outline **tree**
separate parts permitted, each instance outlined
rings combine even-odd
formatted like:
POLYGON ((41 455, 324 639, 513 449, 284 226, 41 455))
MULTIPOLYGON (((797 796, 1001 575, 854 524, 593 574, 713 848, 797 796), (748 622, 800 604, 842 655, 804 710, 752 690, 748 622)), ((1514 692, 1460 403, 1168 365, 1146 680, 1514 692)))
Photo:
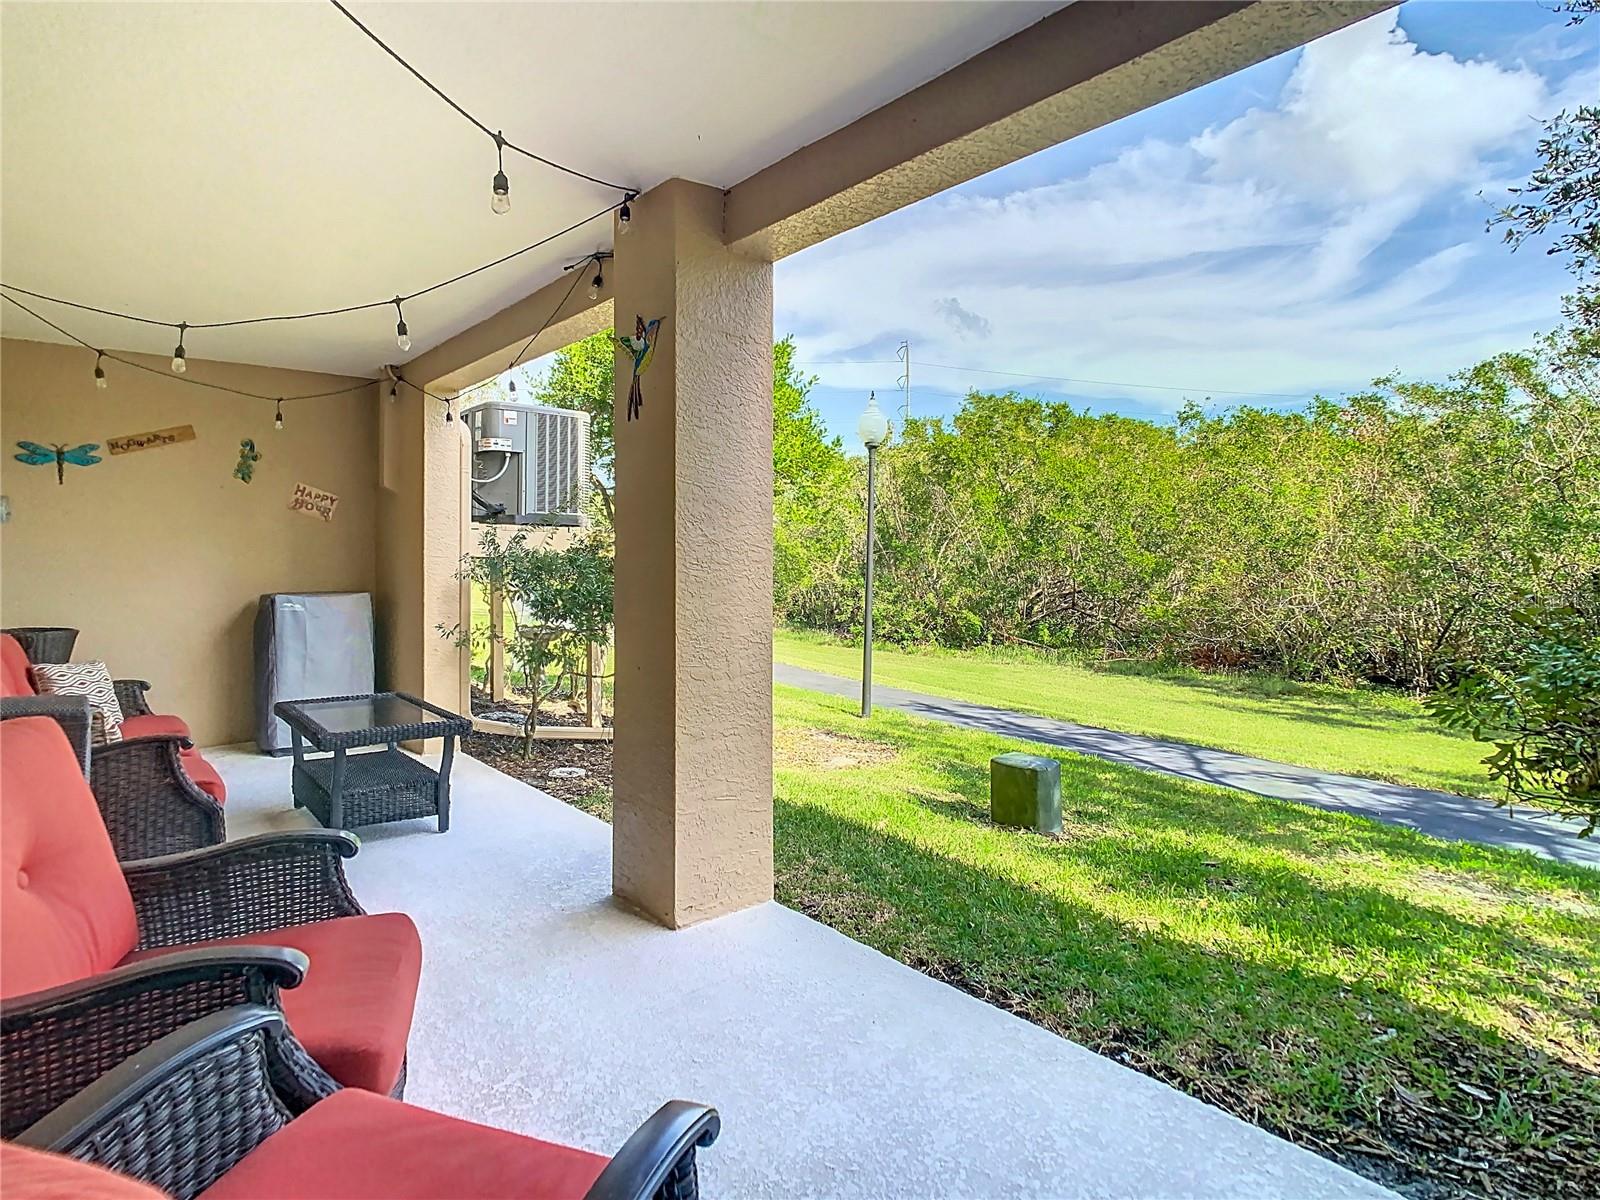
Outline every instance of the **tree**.
POLYGON ((538 403, 582 410, 590 414, 590 442, 594 491, 600 499, 607 525, 614 521, 614 500, 611 484, 614 477, 614 456, 613 391, 616 348, 608 329, 558 350, 548 371, 535 385, 534 398, 538 403))
POLYGON ((1546 253, 1569 256, 1568 268, 1578 279, 1577 291, 1564 299, 1564 313, 1588 331, 1600 331, 1600 107, 1583 105, 1570 115, 1564 110, 1548 121, 1536 148, 1540 161, 1526 184, 1510 189, 1519 199, 1490 218, 1490 227, 1505 225, 1503 238, 1515 251, 1529 239, 1555 233, 1546 253))
MULTIPOLYGON (((1500 805, 1521 802, 1586 821, 1578 836, 1590 837, 1600 823, 1600 619, 1600 612, 1573 607, 1549 611, 1532 610, 1517 615, 1517 633, 1492 663, 1471 665, 1430 697, 1430 708, 1442 723, 1495 746, 1484 764, 1506 789, 1500 805)), ((1591 590, 1600 598, 1600 585, 1591 590)))
POLYGON ((521 529, 502 544, 495 529, 485 530, 478 553, 465 557, 457 577, 481 587, 488 595, 499 589, 512 613, 513 633, 509 636, 491 620, 486 627, 440 627, 440 633, 464 648, 499 642, 524 675, 530 700, 523 733, 523 756, 528 758, 537 727, 539 705, 558 690, 563 675, 572 673, 591 642, 607 642, 613 618, 614 577, 612 551, 603 535, 596 532, 558 551, 530 545, 527 531, 521 529), (545 680, 550 667, 561 666, 552 683, 545 680))

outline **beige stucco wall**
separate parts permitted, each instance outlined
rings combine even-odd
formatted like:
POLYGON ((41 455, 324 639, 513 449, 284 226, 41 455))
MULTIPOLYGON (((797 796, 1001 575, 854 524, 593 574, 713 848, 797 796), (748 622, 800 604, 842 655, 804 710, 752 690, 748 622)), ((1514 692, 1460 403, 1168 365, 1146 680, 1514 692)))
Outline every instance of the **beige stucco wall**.
MULTIPOLYGON (((252 624, 258 595, 274 591, 375 590, 377 435, 372 391, 286 406, 285 430, 274 431, 272 403, 226 395, 109 363, 107 391, 92 386, 93 354, 80 348, 8 339, 0 343, 0 491, 8 497, 13 515, 0 529, 0 624, 66 624, 82 629, 75 658, 104 658, 115 675, 149 679, 156 708, 184 716, 201 744, 246 740, 252 732, 252 624), (45 444, 100 443, 101 465, 68 468, 64 485, 58 486, 54 467, 27 467, 14 460, 18 438, 45 444), (194 426, 195 441, 111 457, 104 449, 106 438, 188 424, 194 426), (341 498, 331 523, 288 509, 296 481, 332 491, 341 498), (262 456, 248 486, 232 476, 242 437, 253 438, 262 456)), ((191 377, 274 395, 325 390, 351 381, 320 374, 192 360, 191 377)), ((129 356, 164 369, 167 360, 129 356)))

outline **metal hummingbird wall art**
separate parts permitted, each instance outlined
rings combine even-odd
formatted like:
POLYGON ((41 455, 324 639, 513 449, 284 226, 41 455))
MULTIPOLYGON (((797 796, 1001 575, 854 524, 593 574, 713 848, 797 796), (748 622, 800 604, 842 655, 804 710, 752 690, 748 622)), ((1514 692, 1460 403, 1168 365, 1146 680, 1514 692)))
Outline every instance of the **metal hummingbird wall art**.
POLYGON ((50 447, 27 441, 19 441, 15 444, 24 452, 13 456, 16 460, 27 465, 38 466, 55 464, 58 476, 58 485, 64 485, 65 465, 70 464, 88 468, 99 463, 103 460, 92 452, 99 448, 99 444, 83 444, 69 449, 65 445, 52 443, 50 447))
POLYGON ((631 356, 633 361, 633 372, 627 411, 627 420, 631 421, 639 415, 642 408, 641 378, 652 361, 664 318, 656 318, 647 323, 642 317, 636 315, 636 331, 634 337, 618 336, 616 340, 620 348, 631 356))

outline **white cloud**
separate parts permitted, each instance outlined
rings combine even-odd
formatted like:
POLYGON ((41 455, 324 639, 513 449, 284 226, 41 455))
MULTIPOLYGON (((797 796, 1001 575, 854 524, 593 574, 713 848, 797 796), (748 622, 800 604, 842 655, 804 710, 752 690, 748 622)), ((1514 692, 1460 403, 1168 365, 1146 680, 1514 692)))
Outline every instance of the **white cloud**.
MULTIPOLYGON (((1520 342, 1554 320, 1559 284, 1548 269, 1508 271, 1493 289, 1481 281, 1491 255, 1505 253, 1481 227, 1487 201, 1461 202, 1489 179, 1517 177, 1537 135, 1536 117, 1553 110, 1557 98, 1535 69, 1424 52, 1407 40, 1390 11, 1306 47, 1277 101, 1183 140, 1148 140, 1073 178, 996 197, 958 194, 933 199, 779 265, 779 333, 797 329, 802 359, 886 356, 858 350, 909 334, 921 361, 1218 390, 1293 393, 1324 385, 1356 384, 1397 367, 1414 374, 1439 374, 1520 342), (1448 228, 1433 220, 1442 205, 1458 206, 1448 228)), ((851 387, 875 385, 874 368, 825 370, 825 381, 851 387)), ((1129 390, 1126 397, 1177 406, 1180 396, 1129 390)), ((985 380, 938 375, 952 387, 985 380)))

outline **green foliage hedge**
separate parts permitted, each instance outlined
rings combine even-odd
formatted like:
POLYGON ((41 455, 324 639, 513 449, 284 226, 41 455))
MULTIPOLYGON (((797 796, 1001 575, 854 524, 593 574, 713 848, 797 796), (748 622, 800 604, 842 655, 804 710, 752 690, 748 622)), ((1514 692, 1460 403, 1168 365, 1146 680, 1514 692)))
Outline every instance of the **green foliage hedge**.
MULTIPOLYGON (((1207 667, 1260 667, 1298 678, 1365 679, 1424 690, 1507 641, 1514 611, 1572 609, 1600 576, 1600 416, 1593 343, 1570 335, 1546 340, 1534 353, 1500 355, 1440 384, 1381 379, 1367 392, 1289 412, 1242 408, 1212 414, 1191 403, 1171 425, 1088 413, 1023 395, 972 393, 952 420, 912 420, 880 455, 878 630, 886 640, 960 647, 1020 640, 1092 655, 1159 657, 1207 667)), ((814 439, 800 469, 778 470, 775 596, 779 619, 835 631, 860 628, 861 463, 825 441, 813 420, 814 439)))

